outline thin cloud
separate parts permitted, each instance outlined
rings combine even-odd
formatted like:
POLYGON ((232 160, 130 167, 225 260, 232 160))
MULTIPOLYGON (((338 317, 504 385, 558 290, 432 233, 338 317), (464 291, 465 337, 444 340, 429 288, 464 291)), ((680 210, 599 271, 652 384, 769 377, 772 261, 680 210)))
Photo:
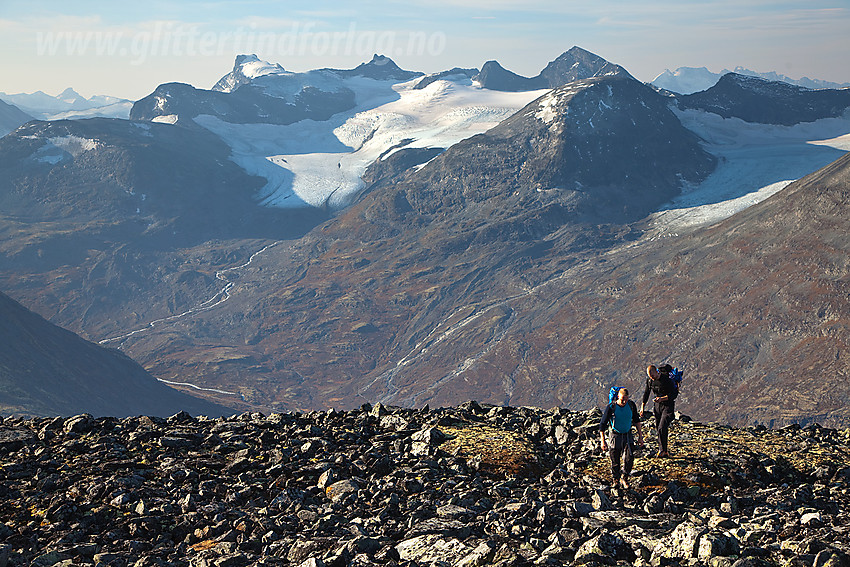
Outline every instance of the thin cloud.
POLYGON ((232 21, 237 26, 249 27, 253 29, 275 31, 283 29, 288 29, 294 26, 302 25, 304 21, 290 18, 277 18, 258 16, 248 16, 232 21))

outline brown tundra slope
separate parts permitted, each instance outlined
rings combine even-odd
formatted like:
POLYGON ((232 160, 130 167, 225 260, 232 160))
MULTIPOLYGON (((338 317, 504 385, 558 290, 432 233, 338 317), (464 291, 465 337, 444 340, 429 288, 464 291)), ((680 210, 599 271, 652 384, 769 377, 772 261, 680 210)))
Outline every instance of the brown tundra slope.
POLYGON ((672 238, 635 253, 627 249, 616 252, 577 278, 571 290, 557 285, 523 302, 528 329, 505 340, 463 377, 486 385, 488 375, 512 376, 521 395, 513 398, 516 404, 550 398, 565 406, 585 397, 597 399, 604 386, 619 382, 643 390, 641 369, 645 362, 667 360, 687 370, 679 407, 709 420, 774 425, 792 422, 848 423, 850 409, 844 396, 850 377, 850 217, 846 208, 850 197, 850 155, 795 183, 773 197, 714 226, 680 238, 672 238))
POLYGON ((229 303, 189 324, 137 339, 162 356, 145 361, 155 375, 225 376, 228 368, 239 374, 220 383, 250 396, 268 396, 272 407, 351 407, 368 400, 408 406, 442 406, 469 399, 498 404, 579 407, 601 403, 610 384, 627 385, 640 396, 646 363, 669 361, 687 372, 678 408, 703 420, 778 425, 791 422, 849 423, 850 412, 842 394, 847 388, 850 232, 847 210, 850 156, 846 156, 761 203, 718 224, 684 236, 628 243, 628 230, 578 224, 560 228, 541 239, 508 238, 509 227, 540 226, 540 218, 501 225, 499 239, 473 230, 462 235, 416 225, 412 220, 402 237, 387 199, 360 204, 295 246, 278 246, 253 269, 229 303), (242 334, 241 341, 211 350, 219 358, 211 359, 192 344, 192 328, 242 334))

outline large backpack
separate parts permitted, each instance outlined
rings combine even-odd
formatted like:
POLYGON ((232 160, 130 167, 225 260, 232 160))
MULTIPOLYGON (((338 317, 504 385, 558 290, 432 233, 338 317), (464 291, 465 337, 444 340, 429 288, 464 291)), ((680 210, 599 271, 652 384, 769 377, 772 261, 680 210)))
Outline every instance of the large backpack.
POLYGON ((683 371, 673 367, 668 364, 666 364, 659 367, 659 370, 667 373, 673 385, 676 388, 677 392, 680 388, 681 383, 683 379, 683 371))
POLYGON ((681 383, 683 379, 683 371, 678 369, 679 368, 675 368, 669 374, 670 378, 677 390, 679 390, 681 383))
POLYGON ((617 397, 619 390, 623 387, 619 386, 612 386, 609 392, 609 405, 614 403, 617 398, 617 397))

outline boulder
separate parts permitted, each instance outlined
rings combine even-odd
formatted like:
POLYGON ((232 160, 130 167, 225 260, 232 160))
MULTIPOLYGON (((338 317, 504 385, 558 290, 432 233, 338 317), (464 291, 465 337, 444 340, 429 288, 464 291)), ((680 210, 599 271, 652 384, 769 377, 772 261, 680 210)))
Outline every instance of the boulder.
POLYGON ((357 483, 350 479, 344 479, 336 482, 326 487, 325 492, 326 495, 333 503, 338 501, 348 494, 355 493, 360 489, 357 483))
POLYGON ((439 563, 449 565, 455 565, 459 562, 473 553, 475 549, 463 543, 458 539, 449 537, 448 538, 435 534, 426 534, 403 540, 395 546, 400 558, 406 561, 414 561, 418 563, 439 563))
POLYGON ((575 565, 582 565, 595 562, 607 564, 614 564, 618 561, 630 561, 635 559, 636 555, 630 546, 620 537, 612 533, 604 532, 587 541, 582 544, 575 553, 574 562, 575 565))

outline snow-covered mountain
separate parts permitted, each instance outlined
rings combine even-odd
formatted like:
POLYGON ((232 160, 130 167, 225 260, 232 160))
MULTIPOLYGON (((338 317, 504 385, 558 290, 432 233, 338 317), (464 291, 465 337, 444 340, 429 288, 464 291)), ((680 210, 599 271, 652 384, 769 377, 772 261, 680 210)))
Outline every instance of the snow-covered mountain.
POLYGON ((731 71, 725 69, 719 73, 710 72, 706 67, 680 67, 672 71, 667 69, 652 80, 651 85, 681 94, 690 94, 708 89, 716 84, 722 76, 731 72, 742 75, 762 78, 771 81, 779 81, 811 89, 835 89, 849 87, 850 83, 836 83, 804 77, 800 79, 793 79, 787 76, 774 72, 756 72, 739 66, 731 71))
MULTIPOLYGON (((534 78, 521 77, 490 61, 480 70, 457 68, 427 76, 399 68, 391 59, 378 55, 352 70, 320 69, 301 73, 291 72, 279 64, 262 61, 255 55, 239 55, 232 70, 207 91, 182 84, 161 85, 153 94, 138 102, 130 115, 133 119, 201 126, 219 135, 232 149, 231 159, 251 174, 267 179, 258 196, 263 204, 276 207, 345 207, 377 177, 385 179, 391 169, 420 167, 440 152, 467 138, 485 132, 555 86, 593 77, 631 77, 625 69, 575 46, 551 62, 534 78)), ((782 106, 786 93, 778 93, 777 88, 760 89, 761 107, 782 106)), ((681 108, 713 109, 686 98, 681 108)), ((789 108, 789 123, 795 123, 796 109, 789 108)), ((741 88, 741 97, 753 89, 741 88)))
POLYGON ((0 92, 0 100, 16 106, 36 119, 51 120, 73 118, 91 118, 95 117, 128 118, 133 101, 105 95, 95 95, 87 99, 71 88, 66 88, 60 95, 52 96, 43 92, 10 94, 0 92))
POLYGON ((343 81, 353 91, 358 102, 353 108, 336 114, 326 120, 304 120, 288 125, 256 124, 235 124, 210 115, 197 116, 194 121, 216 133, 231 146, 234 161, 250 173, 264 177, 269 181, 261 194, 264 203, 273 206, 329 206, 335 208, 346 206, 363 186, 362 176, 371 164, 403 149, 424 148, 446 148, 464 139, 492 128, 546 91, 510 93, 477 88, 467 77, 455 76, 450 80, 443 79, 433 82, 423 89, 417 89, 415 81, 400 83, 352 77, 343 81))
POLYGON ((181 84, 162 85, 151 95, 136 103, 131 114, 132 119, 177 123, 191 121, 215 132, 232 147, 232 159, 248 172, 266 178, 268 182, 260 194, 263 204, 282 207, 344 207, 363 186, 362 176, 370 164, 403 148, 446 148, 467 137, 488 130, 542 94, 545 90, 512 93, 486 89, 474 84, 467 72, 450 73, 437 80, 429 79, 424 88, 418 83, 422 73, 402 70, 388 57, 376 55, 370 61, 350 70, 322 69, 301 73, 287 72, 282 66, 265 62, 252 55, 239 55, 232 71, 208 91, 181 84))
POLYGON ((134 104, 130 115, 131 119, 174 123, 180 121, 186 122, 200 115, 210 115, 229 123, 286 125, 307 119, 322 121, 358 105, 371 104, 376 90, 391 92, 391 85, 417 77, 423 73, 401 70, 391 59, 376 54, 371 61, 349 70, 331 69, 319 69, 301 73, 286 71, 282 66, 261 61, 254 55, 239 55, 231 72, 216 83, 212 90, 197 89, 184 83, 171 83, 159 86, 153 93, 134 104))
POLYGON ((232 92, 242 85, 251 83, 255 79, 268 75, 283 75, 287 74, 286 70, 279 64, 271 64, 261 60, 254 54, 237 55, 233 70, 228 74, 221 78, 211 89, 215 91, 226 92, 232 92))
POLYGON ((721 75, 714 73, 703 67, 698 68, 686 67, 681 67, 673 71, 667 69, 652 80, 651 84, 659 88, 665 89, 672 92, 682 94, 689 94, 705 90, 716 84, 721 75))

